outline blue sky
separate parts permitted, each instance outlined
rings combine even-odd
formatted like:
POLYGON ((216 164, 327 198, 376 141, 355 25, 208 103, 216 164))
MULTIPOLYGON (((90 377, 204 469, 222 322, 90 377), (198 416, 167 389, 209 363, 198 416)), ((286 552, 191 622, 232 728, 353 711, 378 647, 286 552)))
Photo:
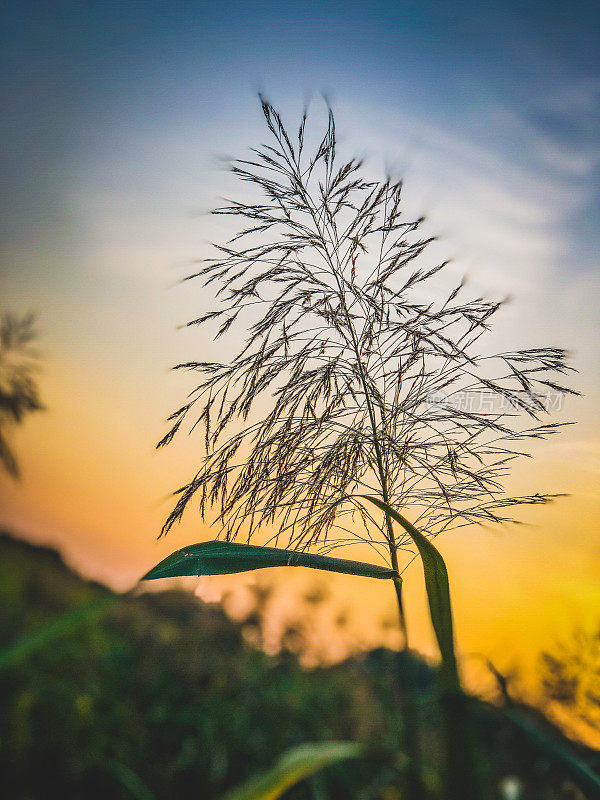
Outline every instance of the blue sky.
MULTIPOLYGON (((117 160, 126 144, 186 124, 199 154, 220 141, 237 149, 257 128, 255 92, 263 88, 277 104, 296 113, 305 97, 325 91, 341 114, 348 103, 366 125, 376 129, 378 117, 395 112, 407 121, 409 145, 420 144, 426 125, 507 160, 516 167, 537 168, 547 176, 567 179, 566 194, 572 189, 583 201, 566 206, 561 222, 580 243, 581 263, 597 244, 599 104, 600 60, 600 14, 595 3, 499 3, 484 9, 480 3, 407 2, 403 3, 165 3, 24 3, 16 4, 6 12, 3 81, 5 175, 9 190, 4 222, 10 236, 31 236, 31 225, 53 225, 64 209, 65 182, 78 167, 112 152, 117 160)), ((387 134, 393 150, 394 129, 387 134)))

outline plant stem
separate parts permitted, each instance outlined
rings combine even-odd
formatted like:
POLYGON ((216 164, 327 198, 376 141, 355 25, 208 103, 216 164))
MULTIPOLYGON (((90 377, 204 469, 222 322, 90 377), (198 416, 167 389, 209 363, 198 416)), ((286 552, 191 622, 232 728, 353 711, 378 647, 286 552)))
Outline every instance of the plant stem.
POLYGON ((484 800, 483 782, 469 699, 459 687, 454 689, 445 686, 440 690, 439 699, 442 715, 443 734, 446 762, 444 780, 444 800, 484 800))
MULTIPOLYGON (((400 629, 402 634, 402 650, 408 650, 408 635, 406 619, 404 611, 402 593, 403 582, 401 577, 394 578, 394 585, 398 608, 400 629)), ((396 560, 396 564, 393 564, 393 568, 398 572, 397 558, 396 560)))
MULTIPOLYGON (((408 763, 405 775, 405 794, 408 800, 423 800, 427 797, 422 778, 422 762, 419 735, 419 721, 415 698, 414 662, 408 648, 408 635, 402 595, 402 579, 400 575, 391 515, 385 514, 391 565, 397 574, 393 581, 396 594, 402 640, 402 648, 397 658, 398 666, 396 673, 398 685, 401 711, 404 723, 404 742, 408 763)), ((370 421, 383 499, 385 503, 389 504, 387 481, 377 430, 375 413, 369 393, 367 380, 356 337, 345 301, 342 294, 343 306, 352 338, 370 421)))
POLYGON ((418 711, 415 701, 416 684, 415 675, 415 663, 408 647, 406 621, 403 608, 402 591, 402 577, 394 578, 394 584, 398 606, 400 626, 403 636, 403 645, 396 658, 397 667, 396 674, 400 707, 404 724, 404 744, 408 761, 404 779, 404 791, 408 800, 423 800, 427 796, 422 777, 423 773, 419 731, 419 724, 418 711))
MULTIPOLYGON (((402 579, 400 574, 391 516, 386 512, 385 517, 386 521, 387 539, 392 567, 398 575, 394 580, 403 644, 397 659, 398 665, 396 672, 401 711, 404 723, 404 747, 409 761, 405 774, 405 795, 407 800, 425 800, 427 795, 422 779, 422 763, 419 736, 419 725, 417 709, 414 700, 414 664, 409 652, 407 628, 402 596, 402 579)), ((369 417, 380 485, 384 502, 389 504, 387 479, 381 447, 377 433, 377 424, 375 412, 369 390, 366 371, 362 361, 359 344, 345 298, 343 283, 340 279, 340 264, 337 269, 327 246, 324 246, 324 254, 337 285, 341 306, 350 335, 369 417)), ((304 195, 319 237, 325 243, 326 239, 317 216, 308 196, 305 192, 304 195)))

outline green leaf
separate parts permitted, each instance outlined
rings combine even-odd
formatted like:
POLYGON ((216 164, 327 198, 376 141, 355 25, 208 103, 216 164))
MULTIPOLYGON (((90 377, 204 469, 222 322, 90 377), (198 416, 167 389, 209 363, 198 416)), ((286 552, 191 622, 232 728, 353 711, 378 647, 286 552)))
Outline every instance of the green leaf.
POLYGON ((431 542, 413 525, 387 503, 376 497, 368 495, 357 495, 374 504, 402 526, 411 537, 417 547, 422 561, 431 618, 441 655, 445 676, 451 687, 458 688, 459 684, 454 645, 452 614, 447 570, 443 558, 431 542))
POLYGON ((102 766, 120 782, 136 800, 156 800, 154 793, 146 786, 138 775, 129 766, 113 760, 105 759, 102 762, 102 766))
POLYGON ((162 561, 145 575, 142 580, 179 576, 228 574, 270 567, 289 566, 304 567, 373 578, 386 579, 397 577, 397 573, 393 569, 361 562, 284 549, 216 540, 192 545, 175 552, 162 561))
POLYGON ((276 800, 289 788, 298 782, 331 764, 350 758, 354 758, 360 755, 361 749, 357 744, 346 742, 326 742, 300 745, 286 752, 271 770, 259 776, 255 777, 226 795, 224 800, 276 800))

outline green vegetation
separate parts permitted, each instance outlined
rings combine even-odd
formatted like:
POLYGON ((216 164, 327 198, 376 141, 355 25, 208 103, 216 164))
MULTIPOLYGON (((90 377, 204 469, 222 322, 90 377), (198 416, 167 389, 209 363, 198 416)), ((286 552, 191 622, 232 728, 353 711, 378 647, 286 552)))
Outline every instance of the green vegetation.
MULTIPOLYGON (((301 670, 295 656, 285 650, 271 658, 247 643, 244 628, 254 624, 252 612, 247 623, 232 623, 217 606, 207 606, 183 591, 117 596, 98 585, 84 581, 65 566, 56 552, 0 537, 0 646, 4 653, 33 636, 37 642, 0 671, 0 767, 5 797, 27 800, 44 800, 49 796, 83 799, 220 798, 252 777, 270 772, 284 752, 303 744, 350 740, 363 748, 364 756, 328 768, 288 792, 289 800, 348 800, 401 800, 399 782, 407 760, 396 748, 404 727, 397 703, 398 675, 411 671, 422 734, 424 771, 428 787, 439 787, 442 732, 436 701, 436 680, 430 669, 413 655, 377 650, 328 669, 301 670), (95 609, 85 620, 73 612, 107 602, 105 609, 95 609), (56 635, 44 638, 38 634, 52 624, 56 635), (57 631, 57 619, 74 621, 57 631)), ((490 798, 503 798, 497 789, 503 779, 516 777, 524 784, 523 800, 569 800, 595 795, 575 792, 571 779, 545 748, 535 744, 496 709, 473 700, 476 730, 493 788, 490 798)), ((598 770, 599 755, 570 743, 537 713, 520 705, 517 710, 556 745, 598 770)))

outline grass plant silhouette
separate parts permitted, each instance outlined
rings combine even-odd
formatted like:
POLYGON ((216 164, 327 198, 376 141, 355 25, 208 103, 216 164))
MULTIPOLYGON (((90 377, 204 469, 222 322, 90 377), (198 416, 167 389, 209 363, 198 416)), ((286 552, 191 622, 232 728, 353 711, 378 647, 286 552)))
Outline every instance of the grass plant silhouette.
MULTIPOLYGON (((423 220, 404 218, 401 182, 367 180, 360 160, 337 160, 334 116, 330 109, 324 132, 312 144, 305 111, 295 135, 288 131, 274 106, 260 98, 271 140, 232 165, 233 173, 259 196, 229 201, 213 213, 239 220, 239 230, 190 276, 215 293, 216 307, 188 323, 209 328, 216 339, 242 328, 248 335, 233 358, 225 362, 192 361, 176 367, 200 374, 198 386, 170 419, 171 427, 158 446, 168 445, 185 423, 203 428, 205 451, 194 477, 177 491, 177 502, 164 524, 163 535, 179 520, 192 500, 197 500, 202 517, 219 522, 224 540, 249 544, 260 531, 270 532, 264 544, 301 554, 310 549, 325 556, 338 546, 355 542, 368 543, 389 568, 394 582, 405 646, 408 642, 402 596, 401 570, 417 550, 423 561, 433 624, 442 655, 443 702, 448 723, 448 797, 477 797, 472 743, 465 738, 468 721, 454 656, 451 611, 445 564, 429 540, 444 531, 472 523, 496 523, 508 520, 515 505, 546 503, 554 496, 537 493, 513 497, 504 490, 513 460, 527 454, 526 443, 556 433, 562 425, 546 421, 548 393, 575 393, 561 382, 569 369, 564 349, 552 347, 490 353, 481 344, 503 302, 470 296, 463 280, 440 295, 449 262, 427 263, 432 238, 422 234, 423 220)), ((413 772, 408 781, 409 798, 425 796, 419 770, 417 723, 407 705, 407 747, 413 772)), ((175 569, 221 569, 202 562, 201 550, 171 556, 175 569), (183 557, 196 558, 192 566, 181 567, 183 557)), ((180 573, 156 570, 147 577, 180 573)), ((236 550, 247 559, 254 549, 236 550)))

